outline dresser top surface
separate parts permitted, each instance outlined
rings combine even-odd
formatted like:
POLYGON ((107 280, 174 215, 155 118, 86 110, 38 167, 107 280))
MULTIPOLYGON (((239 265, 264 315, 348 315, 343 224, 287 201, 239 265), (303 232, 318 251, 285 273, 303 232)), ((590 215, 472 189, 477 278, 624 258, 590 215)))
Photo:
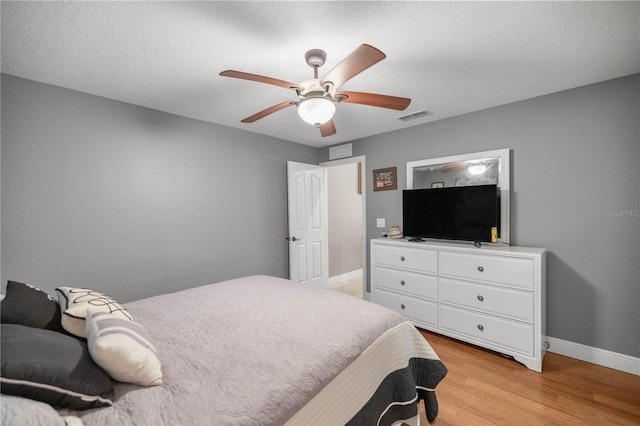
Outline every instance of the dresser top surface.
POLYGON ((516 246, 511 246, 504 244, 482 243, 480 247, 476 247, 473 242, 467 241, 444 241, 432 239, 426 239, 420 242, 410 241, 406 238, 398 239, 394 239, 386 237, 371 239, 371 242, 420 248, 420 247, 438 249, 452 249, 470 252, 484 253, 491 252, 497 253, 530 254, 543 254, 546 250, 543 248, 516 246))

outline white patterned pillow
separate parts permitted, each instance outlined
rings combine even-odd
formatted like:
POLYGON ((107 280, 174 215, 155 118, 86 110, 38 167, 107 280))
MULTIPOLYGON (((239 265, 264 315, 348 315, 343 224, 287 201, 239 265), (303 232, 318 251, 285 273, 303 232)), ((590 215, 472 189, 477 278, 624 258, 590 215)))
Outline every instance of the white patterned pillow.
POLYGON ((95 363, 104 369, 112 378, 121 382, 131 383, 144 386, 162 385, 162 378, 161 365, 155 349, 149 340, 146 330, 140 324, 123 319, 117 316, 92 307, 88 310, 86 322, 86 330, 88 349, 95 363))
POLYGON ((109 296, 91 289, 66 287, 58 287, 56 290, 62 313, 61 323, 63 328, 70 333, 80 337, 86 337, 85 322, 87 311, 91 306, 101 311, 110 313, 130 321, 134 321, 127 310, 118 302, 109 296))

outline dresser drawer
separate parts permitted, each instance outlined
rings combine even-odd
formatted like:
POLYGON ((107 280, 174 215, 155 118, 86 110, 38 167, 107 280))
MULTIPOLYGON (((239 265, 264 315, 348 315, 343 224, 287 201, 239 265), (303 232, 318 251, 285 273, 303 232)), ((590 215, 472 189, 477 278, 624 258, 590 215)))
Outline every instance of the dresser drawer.
POLYGON ((384 288, 393 290, 434 300, 438 299, 438 280, 436 276, 409 272, 401 270, 391 269, 375 266, 373 269, 373 282, 376 288, 384 288))
POLYGON ((407 317, 434 327, 438 326, 438 309, 436 303, 410 297, 377 289, 373 289, 373 301, 376 303, 393 310, 407 317))
POLYGON ((510 289, 443 278, 439 279, 439 302, 456 305, 469 308, 488 313, 504 316, 523 321, 529 322, 533 322, 533 314, 534 302, 533 293, 528 291, 510 289))
POLYGON ((439 321, 440 329, 450 331, 516 351, 528 355, 533 355, 533 325, 490 316, 444 305, 439 305, 439 321))
POLYGON ((380 265, 394 267, 433 274, 437 274, 437 266, 438 252, 435 250, 431 250, 399 246, 392 246, 379 244, 374 246, 372 263, 375 265, 380 265))
POLYGON ((515 257, 446 252, 440 252, 439 263, 440 276, 445 276, 472 280, 511 286, 527 289, 533 289, 534 278, 534 261, 531 259, 524 259, 515 257))

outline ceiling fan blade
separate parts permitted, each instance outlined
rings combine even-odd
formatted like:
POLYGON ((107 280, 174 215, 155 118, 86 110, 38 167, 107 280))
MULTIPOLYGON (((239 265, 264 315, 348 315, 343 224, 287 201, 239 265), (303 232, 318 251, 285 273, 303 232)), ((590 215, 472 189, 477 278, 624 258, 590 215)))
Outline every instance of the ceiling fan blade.
POLYGON ((337 88, 355 76, 373 65, 386 58, 385 54, 376 48, 367 44, 362 44, 325 75, 321 84, 324 87, 326 83, 332 83, 334 88, 337 88))
POLYGON ((461 169, 467 166, 466 165, 465 163, 453 163, 445 166, 439 170, 443 173, 447 173, 461 169))
POLYGON ((270 107, 240 121, 246 123, 252 123, 271 114, 276 112, 296 103, 298 100, 289 100, 276 105, 270 107))
POLYGON ((302 90, 303 88, 297 84, 278 79, 273 78, 255 74, 232 70, 222 71, 219 75, 222 76, 235 78, 253 81, 263 83, 269 84, 285 88, 286 89, 297 89, 302 90))
POLYGON ((334 123, 333 119, 330 119, 330 120, 320 125, 320 132, 322 137, 325 137, 330 136, 336 133, 335 123, 334 123))
POLYGON ((409 98, 398 97, 371 93, 347 91, 343 91, 336 94, 337 99, 346 96, 346 97, 339 102, 344 103, 349 103, 360 104, 391 109, 398 110, 405 110, 412 100, 409 98))

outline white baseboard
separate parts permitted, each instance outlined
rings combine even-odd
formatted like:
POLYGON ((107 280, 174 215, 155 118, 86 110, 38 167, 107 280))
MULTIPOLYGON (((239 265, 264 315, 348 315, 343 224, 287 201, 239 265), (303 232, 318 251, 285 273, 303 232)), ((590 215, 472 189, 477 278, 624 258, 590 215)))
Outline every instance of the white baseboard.
POLYGON ((636 375, 640 375, 640 358, 626 355, 584 345, 547 336, 546 339, 549 345, 547 351, 595 364, 636 375))
POLYGON ((359 269, 357 270, 351 271, 344 274, 339 275, 332 277, 329 278, 329 280, 328 284, 331 285, 354 278, 361 277, 363 273, 363 269, 359 269))

